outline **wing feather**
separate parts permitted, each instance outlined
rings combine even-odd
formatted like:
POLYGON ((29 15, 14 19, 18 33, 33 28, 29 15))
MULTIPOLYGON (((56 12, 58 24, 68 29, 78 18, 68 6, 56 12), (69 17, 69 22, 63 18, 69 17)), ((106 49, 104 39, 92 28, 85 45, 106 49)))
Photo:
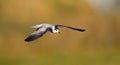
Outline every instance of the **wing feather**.
POLYGON ((79 31, 84 32, 85 30, 86 29, 74 28, 69 26, 61 25, 55 25, 58 27, 65 27, 70 29, 79 31))
POLYGON ((40 29, 34 32, 27 37, 24 41, 29 42, 34 40, 38 38, 43 36, 47 31, 47 28, 42 29, 44 28, 40 28, 40 29))

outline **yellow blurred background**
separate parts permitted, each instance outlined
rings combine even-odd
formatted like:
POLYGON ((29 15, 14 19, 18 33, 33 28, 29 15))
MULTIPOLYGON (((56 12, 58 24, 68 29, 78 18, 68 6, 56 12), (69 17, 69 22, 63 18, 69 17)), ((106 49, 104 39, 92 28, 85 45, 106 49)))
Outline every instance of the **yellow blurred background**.
POLYGON ((105 3, 104 0, 0 0, 0 65, 120 65, 120 13, 120 6, 117 1, 119 0, 105 0, 105 3), (30 33, 34 31, 35 30, 30 28, 30 27, 37 24, 38 24, 42 23, 61 24, 79 28, 83 28, 87 30, 86 31, 81 33, 76 31, 74 31, 67 29, 61 29, 60 28, 61 32, 60 34, 56 34, 48 33, 44 35, 44 37, 38 39, 32 42, 25 42, 24 40, 30 33))

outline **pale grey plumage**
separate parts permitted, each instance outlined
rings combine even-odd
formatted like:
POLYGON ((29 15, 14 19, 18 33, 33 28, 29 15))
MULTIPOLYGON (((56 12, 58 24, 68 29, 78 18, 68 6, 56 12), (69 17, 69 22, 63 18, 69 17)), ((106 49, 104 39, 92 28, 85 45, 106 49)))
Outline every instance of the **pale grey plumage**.
POLYGON ((27 42, 32 41, 42 36, 48 31, 52 32, 53 33, 58 33, 59 31, 60 26, 61 27, 65 27, 71 29, 83 32, 84 31, 86 31, 84 29, 76 28, 75 28, 68 26, 60 25, 46 24, 38 24, 40 25, 36 25, 31 28, 35 28, 36 30, 36 31, 30 34, 25 40, 27 42))

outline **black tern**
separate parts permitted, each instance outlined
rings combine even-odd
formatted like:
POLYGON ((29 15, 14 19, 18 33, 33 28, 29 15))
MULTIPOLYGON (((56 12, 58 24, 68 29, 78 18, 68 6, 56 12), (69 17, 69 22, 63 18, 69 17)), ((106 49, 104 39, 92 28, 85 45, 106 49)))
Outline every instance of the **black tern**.
POLYGON ((53 33, 59 33, 59 28, 63 27, 67 28, 78 31, 83 32, 86 30, 84 29, 76 28, 68 26, 63 25, 51 24, 39 24, 31 27, 36 29, 36 31, 30 34, 24 41, 29 42, 34 40, 38 38, 43 36, 45 33, 49 31, 53 33))

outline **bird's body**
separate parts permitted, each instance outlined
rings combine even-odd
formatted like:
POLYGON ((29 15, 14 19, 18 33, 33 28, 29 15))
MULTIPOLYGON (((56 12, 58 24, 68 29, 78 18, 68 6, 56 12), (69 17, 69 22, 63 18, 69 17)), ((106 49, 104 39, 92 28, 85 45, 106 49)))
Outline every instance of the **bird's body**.
POLYGON ((36 28, 36 30, 40 29, 44 31, 44 29, 46 29, 50 31, 51 32, 56 33, 60 31, 56 28, 54 27, 57 25, 49 24, 38 24, 40 25, 36 25, 31 28, 36 28))
POLYGON ((32 41, 42 36, 44 35, 42 34, 44 34, 48 31, 52 32, 53 33, 59 33, 59 28, 62 27, 63 27, 75 30, 83 32, 84 31, 86 30, 83 29, 75 28, 67 26, 62 25, 50 24, 39 24, 32 27, 33 28, 37 29, 36 30, 36 31, 30 34, 25 40, 27 42, 32 41))

